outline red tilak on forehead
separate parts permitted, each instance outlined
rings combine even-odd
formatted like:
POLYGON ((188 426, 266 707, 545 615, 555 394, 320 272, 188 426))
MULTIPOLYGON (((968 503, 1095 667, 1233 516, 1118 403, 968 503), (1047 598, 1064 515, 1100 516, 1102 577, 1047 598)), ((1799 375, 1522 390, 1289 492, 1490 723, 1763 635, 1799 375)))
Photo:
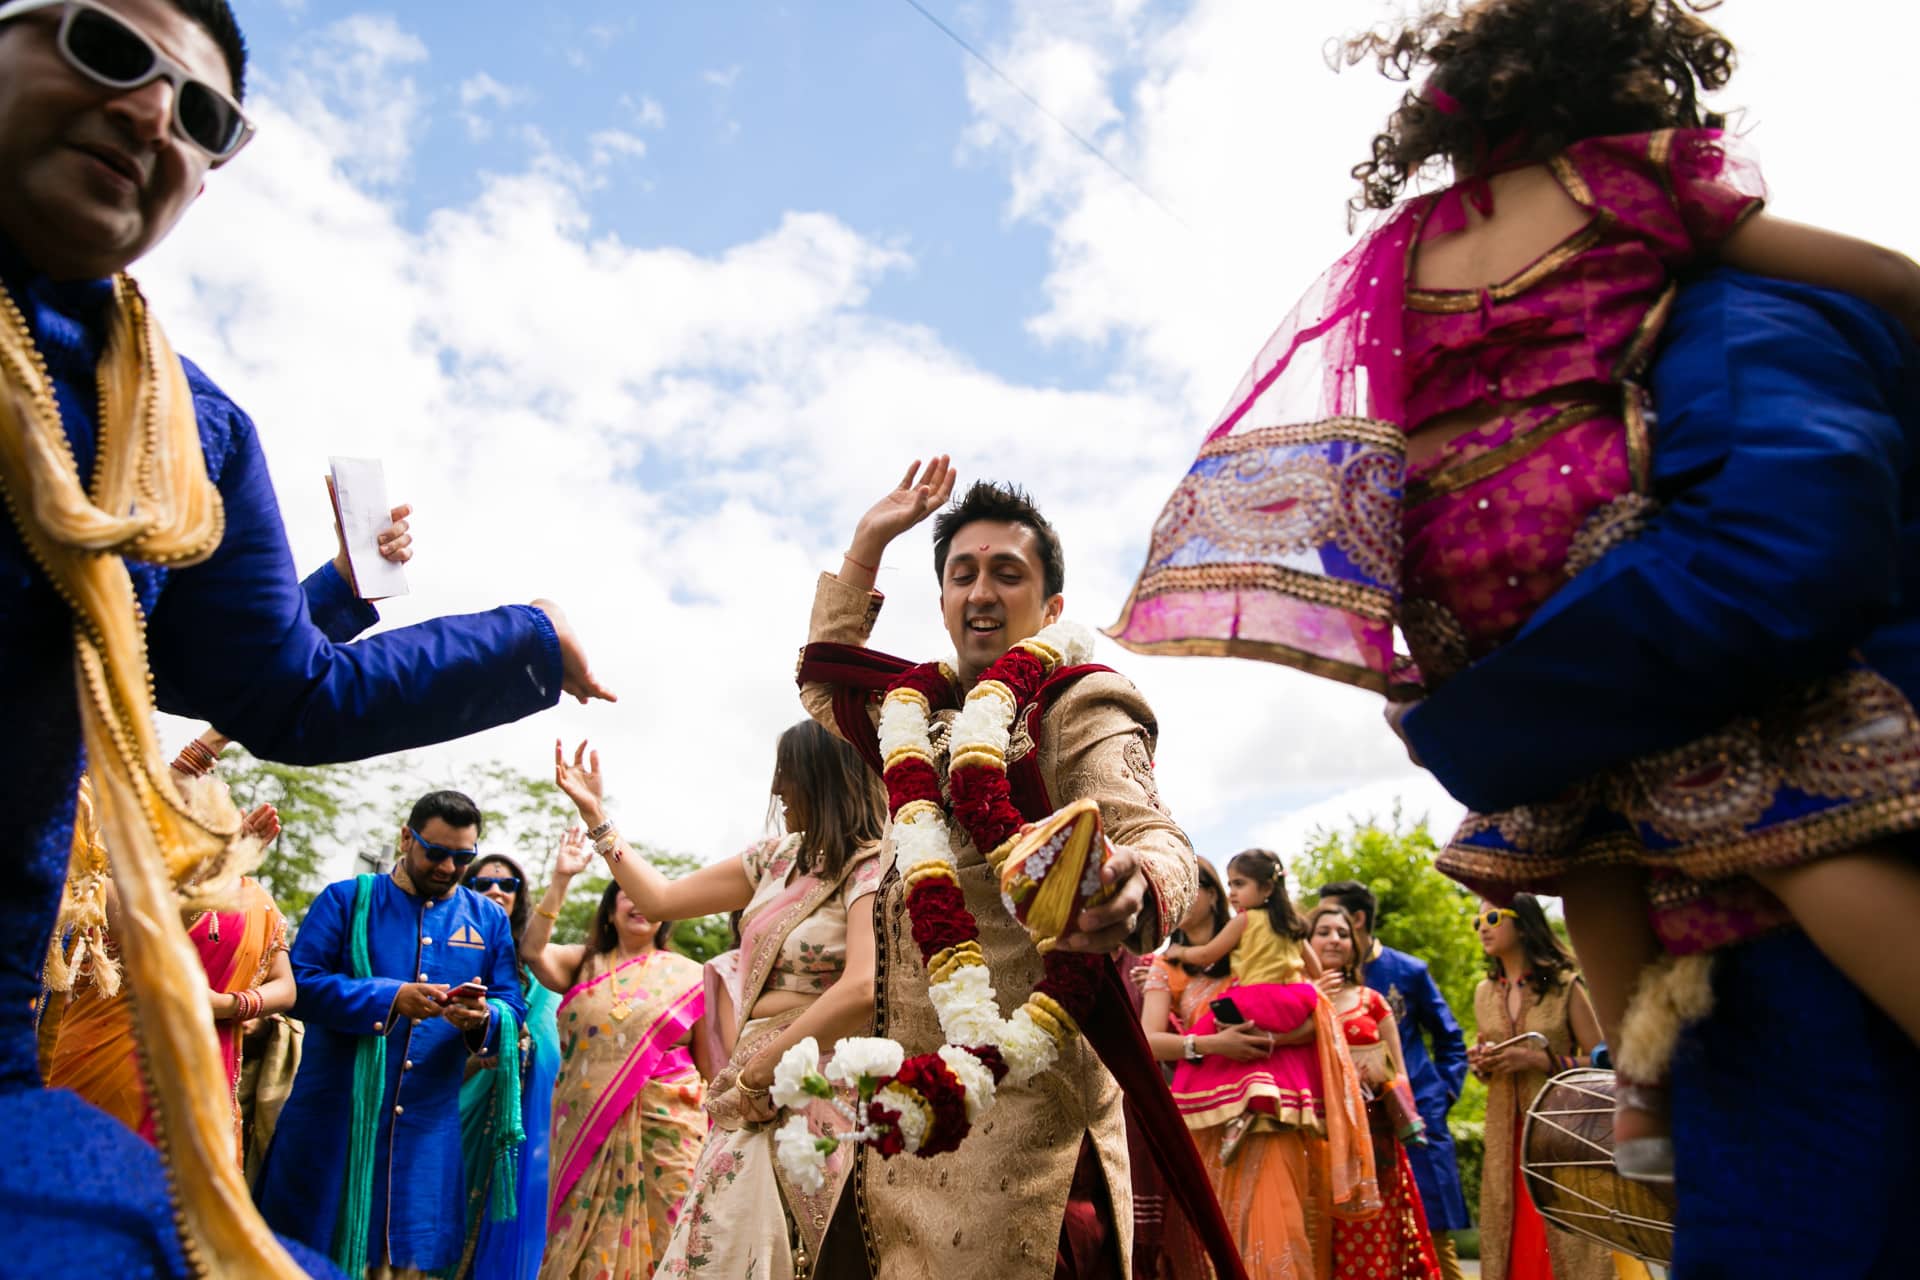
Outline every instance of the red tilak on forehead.
POLYGON ((990 550, 991 544, 981 544, 978 548, 979 551, 984 553, 990 550))

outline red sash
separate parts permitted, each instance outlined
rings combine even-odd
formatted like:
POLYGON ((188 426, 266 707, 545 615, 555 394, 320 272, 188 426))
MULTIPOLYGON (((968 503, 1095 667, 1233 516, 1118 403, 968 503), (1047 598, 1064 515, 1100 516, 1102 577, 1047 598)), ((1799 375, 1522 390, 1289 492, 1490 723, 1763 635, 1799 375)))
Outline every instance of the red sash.
MULTIPOLYGON (((1150 1048, 1119 969, 1110 961, 1101 967, 1103 981, 1094 1013, 1081 1031, 1124 1092, 1127 1119, 1167 1187, 1171 1202, 1184 1212, 1207 1251, 1220 1280, 1246 1280, 1246 1273, 1204 1167, 1150 1048)), ((797 681, 833 685, 833 706, 837 729, 877 773, 882 769, 876 726, 867 708, 881 700, 893 679, 916 664, 862 647, 812 642, 803 649, 797 681)), ((1021 711, 1035 748, 1009 765, 1009 785, 1014 804, 1029 821, 1039 821, 1054 812, 1038 764, 1041 721, 1051 702, 1082 676, 1112 669, 1092 664, 1058 669, 1040 688, 1034 701, 1021 711)))

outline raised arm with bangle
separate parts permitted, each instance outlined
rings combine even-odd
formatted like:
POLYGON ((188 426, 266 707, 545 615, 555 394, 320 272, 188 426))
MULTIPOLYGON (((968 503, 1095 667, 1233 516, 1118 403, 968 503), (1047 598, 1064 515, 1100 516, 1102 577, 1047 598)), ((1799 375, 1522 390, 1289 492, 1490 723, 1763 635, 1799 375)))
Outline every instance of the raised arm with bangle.
MULTIPOLYGON (((686 919, 744 908, 753 900, 755 886, 740 858, 725 858, 677 879, 665 876, 629 844, 607 813, 604 802, 604 781, 597 752, 582 743, 570 762, 556 742, 556 784, 575 803, 596 851, 634 906, 651 919, 686 919)), ((775 1064, 785 1050, 810 1035, 823 1044, 863 1030, 872 1018, 874 968, 870 896, 859 900, 848 909, 845 971, 749 1062, 741 1063, 737 1078, 744 1089, 759 1095, 771 1081, 775 1064)), ((766 1101, 753 1118, 771 1118, 772 1104, 766 1101)))

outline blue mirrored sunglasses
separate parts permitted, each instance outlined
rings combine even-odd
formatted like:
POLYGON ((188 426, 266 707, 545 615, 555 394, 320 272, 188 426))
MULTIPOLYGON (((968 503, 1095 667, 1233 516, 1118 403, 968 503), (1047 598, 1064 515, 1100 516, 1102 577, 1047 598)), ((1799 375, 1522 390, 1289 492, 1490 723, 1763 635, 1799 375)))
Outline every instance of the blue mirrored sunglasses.
POLYGON ((457 849, 439 845, 425 839, 412 829, 407 827, 407 835, 424 852, 431 863, 438 864, 451 858, 457 868, 463 868, 479 856, 479 848, 457 849))

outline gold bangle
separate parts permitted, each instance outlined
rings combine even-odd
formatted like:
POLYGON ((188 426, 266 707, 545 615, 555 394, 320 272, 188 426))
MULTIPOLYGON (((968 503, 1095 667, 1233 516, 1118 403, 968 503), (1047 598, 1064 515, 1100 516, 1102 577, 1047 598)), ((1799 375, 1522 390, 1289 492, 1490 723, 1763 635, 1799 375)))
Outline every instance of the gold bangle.
POLYGON ((535 910, 539 914, 557 923, 560 918, 560 913, 556 910, 549 910, 541 906, 536 906, 535 910))

